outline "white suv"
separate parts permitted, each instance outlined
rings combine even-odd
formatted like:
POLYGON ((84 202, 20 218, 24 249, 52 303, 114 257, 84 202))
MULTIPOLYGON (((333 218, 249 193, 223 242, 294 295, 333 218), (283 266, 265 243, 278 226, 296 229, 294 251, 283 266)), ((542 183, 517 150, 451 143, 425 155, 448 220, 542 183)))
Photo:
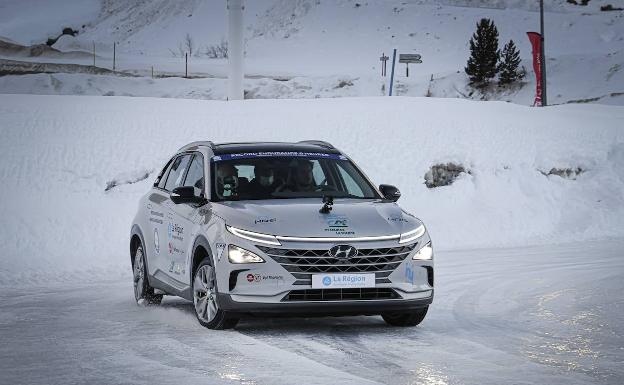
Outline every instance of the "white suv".
POLYGON ((141 200, 131 231, 130 249, 136 300, 142 304, 159 304, 163 295, 175 295, 193 301, 199 323, 209 328, 220 329, 234 327, 241 317, 248 314, 277 315, 381 315, 388 324, 399 326, 413 326, 422 322, 433 299, 433 252, 429 236, 422 222, 395 204, 401 193, 393 186, 381 185, 378 190, 348 157, 326 142, 307 141, 296 143, 229 143, 195 142, 183 147, 167 163, 149 191, 141 200))

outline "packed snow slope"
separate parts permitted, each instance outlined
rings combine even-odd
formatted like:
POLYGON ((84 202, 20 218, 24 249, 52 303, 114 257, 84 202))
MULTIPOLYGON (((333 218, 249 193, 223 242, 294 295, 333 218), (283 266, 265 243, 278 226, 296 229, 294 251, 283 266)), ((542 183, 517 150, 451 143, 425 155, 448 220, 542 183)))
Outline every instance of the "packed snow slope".
POLYGON ((195 140, 212 140, 216 142, 327 140, 350 155, 376 183, 396 184, 404 194, 399 203, 425 222, 438 249, 476 248, 564 242, 624 236, 624 108, 595 105, 570 105, 537 109, 505 103, 426 98, 354 98, 303 100, 259 100, 235 102, 151 98, 0 95, 0 216, 1 220, 0 283, 14 283, 31 276, 59 278, 58 272, 80 272, 79 276, 129 273, 128 243, 130 227, 140 196, 148 191, 157 171, 182 145, 195 140), (424 184, 424 175, 432 165, 452 161, 469 169, 450 186, 428 189, 424 184), (582 169, 574 180, 554 175, 544 176, 553 168, 582 169))
MULTIPOLYGON (((531 51, 526 32, 539 30, 538 2, 531 0, 399 0, 377 1, 335 0, 248 0, 245 14, 246 36, 246 74, 268 80, 269 86, 249 80, 245 85, 249 98, 351 96, 377 96, 387 93, 388 78, 381 78, 379 57, 397 47, 400 53, 420 53, 424 63, 410 66, 410 78, 406 77, 404 63, 397 66, 395 91, 397 95, 503 100, 528 105, 533 103, 535 84, 532 69, 531 51), (512 89, 475 93, 468 87, 464 69, 469 53, 469 41, 478 19, 491 18, 499 28, 501 47, 512 38, 516 43, 528 73, 524 83, 512 89), (280 86, 274 79, 305 78, 280 86), (335 76, 347 81, 347 87, 336 87, 335 76)), ((121 95, 223 99, 227 96, 219 78, 227 75, 226 60, 207 58, 206 49, 226 37, 227 23, 225 1, 188 0, 172 2, 164 0, 133 2, 122 0, 58 0, 53 2, 5 0, 0 6, 0 36, 27 45, 44 42, 50 36, 56 37, 65 25, 80 31, 76 37, 64 36, 53 46, 62 51, 91 51, 94 43, 98 54, 97 66, 112 68, 112 43, 117 42, 117 69, 149 75, 153 66, 157 74, 183 74, 186 34, 193 40, 189 69, 192 74, 209 77, 206 81, 178 79, 173 94, 166 91, 171 82, 153 81, 148 78, 115 82, 98 76, 70 75, 64 77, 28 75, 0 77, 0 93, 121 95)), ((585 102, 624 105, 624 11, 601 12, 600 7, 607 1, 592 0, 587 6, 573 5, 564 0, 546 1, 546 36, 549 103, 585 102)), ((34 57, 26 60, 91 64, 91 58, 56 58, 34 57)), ((614 7, 624 7, 624 0, 610 0, 614 7)), ((0 57, 10 58, 1 52, 0 57)))

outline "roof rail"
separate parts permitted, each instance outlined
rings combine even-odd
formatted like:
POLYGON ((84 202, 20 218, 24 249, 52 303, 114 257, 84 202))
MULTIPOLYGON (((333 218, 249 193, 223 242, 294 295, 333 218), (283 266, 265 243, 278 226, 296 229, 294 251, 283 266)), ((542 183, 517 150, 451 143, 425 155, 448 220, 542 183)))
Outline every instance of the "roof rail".
POLYGON ((207 146, 211 148, 213 151, 215 148, 215 144, 211 141, 195 141, 184 146, 179 149, 178 152, 186 150, 193 147, 202 146, 207 146))
POLYGON ((324 147, 330 149, 335 149, 335 147, 331 144, 329 142, 317 140, 303 140, 305 141, 300 141, 297 143, 302 143, 320 146, 320 147, 324 147))

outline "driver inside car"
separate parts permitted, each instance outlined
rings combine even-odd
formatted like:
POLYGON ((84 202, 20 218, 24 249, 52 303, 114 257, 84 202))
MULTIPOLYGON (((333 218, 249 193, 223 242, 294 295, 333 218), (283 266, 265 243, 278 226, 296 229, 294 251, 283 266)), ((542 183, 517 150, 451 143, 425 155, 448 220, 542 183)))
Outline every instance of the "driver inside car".
POLYGON ((248 184, 249 193, 257 199, 266 199, 271 198, 273 193, 282 190, 284 184, 275 177, 275 173, 272 167, 265 163, 259 163, 254 168, 254 179, 248 184))
POLYGON ((307 192, 316 191, 318 187, 315 182, 313 175, 313 163, 308 160, 298 160, 295 165, 291 180, 291 182, 288 187, 288 190, 295 192, 307 192))

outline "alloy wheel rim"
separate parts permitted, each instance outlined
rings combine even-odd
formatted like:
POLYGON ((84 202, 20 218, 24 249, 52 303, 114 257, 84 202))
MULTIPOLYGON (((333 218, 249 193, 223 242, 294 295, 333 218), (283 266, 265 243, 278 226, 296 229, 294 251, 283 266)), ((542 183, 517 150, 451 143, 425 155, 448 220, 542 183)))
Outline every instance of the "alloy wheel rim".
POLYGON ((195 310, 198 318, 204 322, 211 322, 216 316, 218 309, 216 299, 215 278, 214 269, 208 265, 204 265, 198 269, 195 275, 193 284, 194 302, 195 310))
POLYGON ((139 249, 136 254, 133 272, 135 298, 137 301, 143 298, 144 282, 144 267, 143 254, 141 249, 139 249))

